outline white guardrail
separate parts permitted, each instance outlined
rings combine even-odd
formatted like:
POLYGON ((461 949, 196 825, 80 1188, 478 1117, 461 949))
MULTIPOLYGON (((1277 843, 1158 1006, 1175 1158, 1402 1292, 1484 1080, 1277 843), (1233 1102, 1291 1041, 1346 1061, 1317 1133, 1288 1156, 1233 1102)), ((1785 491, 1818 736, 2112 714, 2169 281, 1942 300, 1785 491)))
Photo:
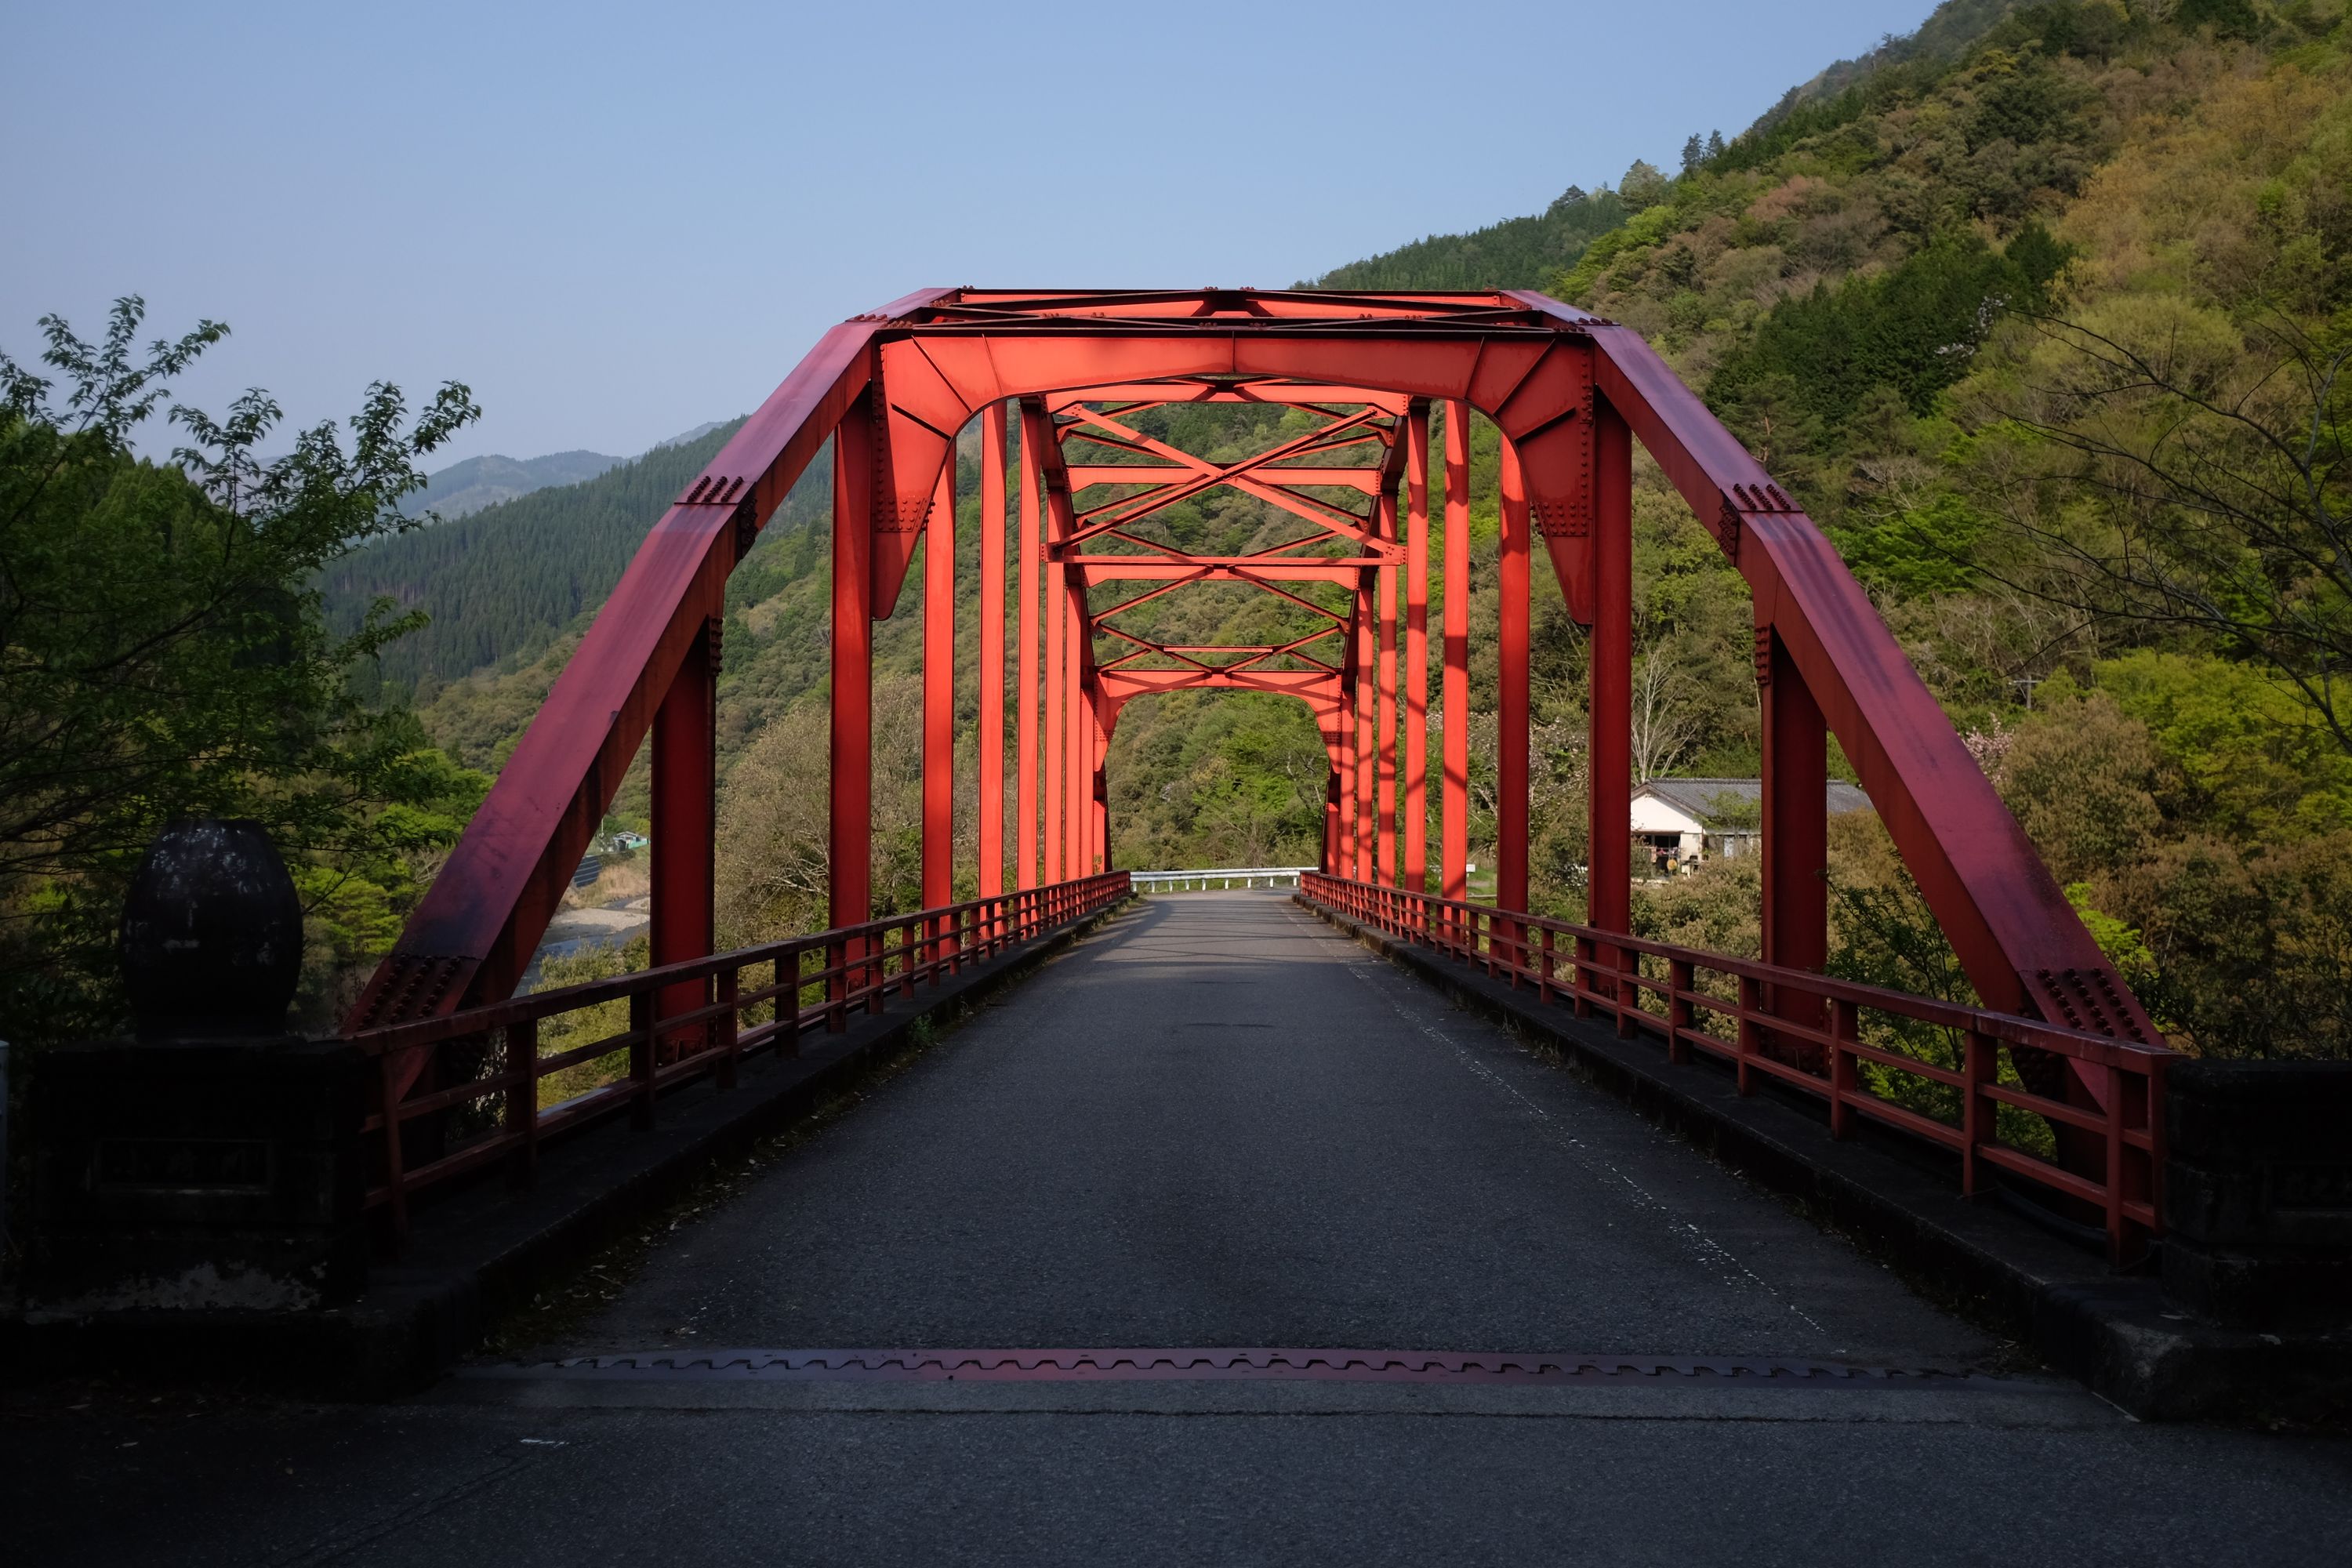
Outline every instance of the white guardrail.
POLYGON ((1264 887, 1298 887, 1301 875, 1317 869, 1312 867, 1252 868, 1178 870, 1130 871, 1132 889, 1144 893, 1264 887))

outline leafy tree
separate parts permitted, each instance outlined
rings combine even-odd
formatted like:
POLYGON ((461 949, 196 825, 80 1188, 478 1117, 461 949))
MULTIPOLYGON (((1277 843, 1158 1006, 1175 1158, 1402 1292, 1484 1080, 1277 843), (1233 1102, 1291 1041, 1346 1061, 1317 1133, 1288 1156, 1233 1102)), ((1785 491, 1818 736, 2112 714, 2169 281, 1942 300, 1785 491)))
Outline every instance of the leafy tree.
POLYGON ((2298 690, 2347 752, 2352 748, 2352 328, 2337 321, 2307 328, 2284 313, 2266 310, 2242 329, 2182 300, 2121 301, 2070 319, 2038 319, 2046 342, 2036 362, 2040 395, 2017 422, 2074 459, 2066 479, 2100 500, 2098 528, 2084 529, 2057 515, 2019 513, 2020 528, 2074 570, 2050 579, 2047 591, 2086 611, 2192 632, 2272 668, 2298 690))
POLYGON ((380 606, 345 637, 327 632, 311 583, 318 569, 358 542, 404 526, 395 504, 424 482, 415 462, 478 416, 466 387, 447 384, 413 421, 396 387, 371 385, 345 438, 331 422, 295 431, 283 456, 263 457, 281 421, 279 406, 257 390, 238 397, 224 420, 173 404, 168 414, 186 440, 163 465, 133 455, 133 434, 168 403, 168 382, 227 331, 216 322, 138 350, 142 301, 118 300, 101 342, 85 342, 59 318, 44 317, 45 362, 64 387, 0 354, 0 1018, 11 1038, 36 1043, 110 1025, 117 1008, 110 944, 123 880, 160 826, 190 815, 258 818, 291 859, 312 903, 381 934, 355 882, 396 899, 411 865, 453 839, 480 784, 432 752, 410 714, 362 707, 347 690, 349 672, 415 623, 380 606))
POLYGON ((1668 184, 1664 175, 1654 165, 1637 158, 1619 182, 1618 194, 1629 208, 1636 212, 1654 205, 1666 198, 1668 184))
POLYGON ((1726 358, 1708 384, 1708 398, 1721 406, 1756 396, 1760 384, 1776 383, 1799 394, 1808 413, 1832 429, 1842 428, 1875 388, 1892 388, 1915 415, 1931 412, 1937 395, 1968 374, 1972 359, 2005 310, 2035 310, 2068 254, 2037 226, 2028 226, 2003 249, 1994 249, 1971 231, 1948 232, 1881 277, 1854 279, 1833 289, 1825 282, 1777 306, 1741 351, 1726 358))

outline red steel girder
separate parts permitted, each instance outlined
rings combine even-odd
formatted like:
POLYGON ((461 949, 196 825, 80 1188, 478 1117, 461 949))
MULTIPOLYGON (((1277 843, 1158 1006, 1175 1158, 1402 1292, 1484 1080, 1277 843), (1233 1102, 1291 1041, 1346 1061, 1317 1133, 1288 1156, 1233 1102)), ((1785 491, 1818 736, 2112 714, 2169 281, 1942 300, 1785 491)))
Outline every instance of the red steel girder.
POLYGON ((1826 537, 1636 333, 1528 290, 1508 296, 1588 334, 1596 348, 1597 387, 1709 529, 1751 587, 1758 627, 1772 638, 1768 677, 1784 666, 1801 677, 1855 772, 1979 996, 1988 1006, 2155 1043, 2161 1038, 2098 947, 1826 537))
POLYGON ((1065 444, 1071 438, 1099 440, 1084 431, 1087 426, 1112 431, 1121 438, 1116 445, 1153 453, 1192 470, 1189 476, 1147 494, 1113 501, 1082 517, 1076 542, 1131 522, 1177 501, 1223 484, 1280 507, 1370 548, 1373 543, 1365 517, 1286 489, 1264 479, 1269 466, 1286 458, 1328 447, 1334 437, 1363 425, 1377 415, 1370 409, 1336 417, 1323 427, 1230 464, 1217 465, 1144 435, 1102 413, 1081 409, 1058 432, 1065 444), (1106 511, 1118 513, 1108 523, 1089 521, 1106 511))
MULTIPOLYGON (((1095 485, 1119 484, 1164 485, 1190 476, 1196 470, 1170 464, 1070 464, 1066 467, 1074 490, 1095 485)), ((1261 469, 1261 478, 1270 476, 1286 485, 1315 485, 1348 488, 1372 494, 1380 488, 1381 470, 1377 467, 1319 468, 1302 466, 1286 466, 1261 469)))
POLYGON ((916 323, 882 346, 883 377, 889 390, 877 478, 892 497, 876 496, 876 604, 887 613, 921 529, 924 487, 949 457, 952 433, 990 400, 1175 376, 1269 376, 1349 385, 1374 384, 1408 396, 1462 398, 1488 415, 1517 446, 1528 480, 1531 510, 1572 613, 1590 618, 1591 349, 1585 336, 1518 324, 1527 312, 1507 312, 1512 321, 1463 327, 1424 320, 1416 332, 1400 332, 1398 322, 1357 318, 1224 321, 1215 329, 1171 333, 1160 323, 916 323))
POLYGON ((1182 403, 1278 405, 1328 413, 1340 406, 1371 405, 1392 416, 1401 415, 1410 399, 1373 389, 1315 384, 1274 378, 1181 378, 1154 383, 1118 383, 1054 394, 1043 399, 1045 406, 1055 414, 1082 404, 1119 403, 1139 405, 1158 405, 1182 403))
MULTIPOLYGON (((1820 531, 1633 331, 1528 291, 1361 295, 1317 290, 1199 289, 1158 291, 926 290, 830 331, 656 525, 351 1018, 354 1026, 422 1016, 510 992, 661 701, 721 605, 724 579, 821 444, 856 410, 863 472, 836 489, 856 508, 838 526, 866 531, 871 613, 887 616, 929 518, 956 433, 990 403, 1131 394, 1139 401, 1290 400, 1286 388, 1338 401, 1354 389, 1475 409, 1495 422, 1514 450, 1530 519, 1576 619, 1594 620, 1594 398, 1605 398, 1707 525, 1752 589, 1768 681, 1800 680, 1856 770, 1980 996, 1993 1006, 2152 1040, 2155 1034, 1820 531)), ((1066 685, 1089 733, 1069 733, 1071 857, 1102 853, 1097 750, 1118 703, 1187 681, 1213 689, 1286 690, 1309 700, 1337 756, 1340 678, 1316 670, 1100 671, 1077 634, 1066 685)), ((1074 555, 1065 546, 1047 554, 1050 577, 1111 578, 1330 582, 1353 590, 1382 559, 1211 561, 1074 555)), ((1045 505, 1067 539, 1070 476, 1047 441, 1045 505)))
POLYGON ((408 1020, 511 995, 663 698, 709 622, 722 616, 725 580, 767 520, 866 387, 875 369, 875 341, 886 321, 903 321, 951 293, 928 289, 829 331, 655 524, 416 910, 346 1019, 352 1027, 408 1020))

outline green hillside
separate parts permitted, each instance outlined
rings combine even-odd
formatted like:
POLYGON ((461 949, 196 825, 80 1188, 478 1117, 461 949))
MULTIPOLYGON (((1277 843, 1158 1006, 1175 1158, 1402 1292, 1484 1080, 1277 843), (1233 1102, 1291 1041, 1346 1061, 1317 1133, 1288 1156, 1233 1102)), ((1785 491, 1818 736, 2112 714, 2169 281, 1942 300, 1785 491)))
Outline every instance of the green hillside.
MULTIPOLYGON (((428 616, 424 628, 384 649, 378 667, 383 682, 426 697, 444 681, 481 668, 530 660, 604 601, 653 523, 724 444, 740 419, 677 445, 662 446, 581 483, 555 486, 381 541, 336 563, 320 579, 331 625, 341 633, 357 626, 379 596, 428 616)), ((817 481, 795 490, 783 509, 787 519, 803 520, 828 502, 827 479, 819 472, 817 481)))
MULTIPOLYGON (((2332 702, 2331 659, 2352 657, 2352 569, 2287 507, 2275 447, 2198 412, 2217 405, 2317 435, 2319 458, 2289 479, 2342 515, 2341 386, 2298 378, 2352 339, 2352 64, 2341 0, 2276 7, 2183 0, 2160 17, 2099 0, 2017 7, 1955 0, 1912 37, 1824 71, 1742 134, 1671 179, 1641 163, 1618 185, 1469 236, 1433 237, 1324 275, 1328 287, 1430 289, 1534 284, 1643 331, 1825 526, 2101 938, 2177 1037, 2209 1051, 2343 1050, 2352 1025, 2352 959, 2331 931, 2352 930, 2352 746, 2332 702), (2151 442, 2166 430, 2189 437, 2227 505, 2200 502, 2151 442), (2104 344, 2143 355, 2158 379, 2119 377, 2104 344)), ((821 495, 771 529, 731 587, 723 706, 730 934, 747 937, 808 924, 820 910, 827 532, 821 495)), ((1281 702, 1191 695, 1131 705, 1114 742, 1115 858, 1129 866, 1311 859, 1318 837, 1322 752, 1302 710, 1281 702)), ((1645 464, 1637 493, 1637 759, 1648 774, 1752 773, 1759 748, 1746 587, 1645 464)), ((418 668, 505 661, 440 690, 425 717, 466 761, 495 764, 551 679, 592 584, 519 616, 501 599, 450 602, 474 632, 418 668)), ((1538 597, 1536 884, 1545 909, 1581 910, 1584 639, 1547 590, 1538 597)), ((1881 834, 1866 822, 1840 824, 1834 869, 1842 972, 1949 995, 1965 990, 1881 834)), ((882 898, 911 899, 917 585, 877 635, 882 898)), ((1643 929, 1717 949, 1754 951, 1759 916, 1752 862, 1727 862, 1643 896, 1643 929)), ((1287 624, 1261 595, 1169 598, 1136 629, 1182 630, 1185 641, 1265 641, 1287 624)), ((1273 411, 1187 408, 1150 416, 1153 431, 1225 457, 1262 448, 1283 432, 1273 411)), ((1255 501, 1209 495, 1156 519, 1168 539, 1246 549, 1270 521, 1255 501)), ((973 456, 966 443, 961 637, 974 658, 973 456)), ((1487 807, 1494 717, 1472 714, 1476 805, 1487 807)), ((617 562, 659 509, 660 495, 609 526, 617 562)), ((1474 625, 1475 682, 1492 691, 1491 618, 1474 625)), ((1494 434, 1474 430, 1477 494, 1493 495, 1494 434)), ((1473 518, 1477 570, 1491 570, 1492 503, 1473 518)))
POLYGON ((1559 269, 1574 264, 1594 238, 1622 224, 1631 210, 1613 190, 1591 194, 1571 186, 1544 214, 1504 221, 1467 235, 1429 237, 1391 252, 1340 267, 1313 281, 1313 288, 1381 291, 1537 287, 1559 269))

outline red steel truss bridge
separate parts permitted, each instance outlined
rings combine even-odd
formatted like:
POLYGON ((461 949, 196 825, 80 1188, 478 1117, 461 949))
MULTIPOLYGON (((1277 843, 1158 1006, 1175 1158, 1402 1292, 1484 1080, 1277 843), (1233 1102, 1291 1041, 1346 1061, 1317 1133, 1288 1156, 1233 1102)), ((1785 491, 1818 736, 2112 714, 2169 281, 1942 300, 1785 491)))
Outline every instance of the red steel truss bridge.
POLYGON ((1321 862, 1301 896, 1330 912, 1691 1053, 1731 1059, 1743 1089, 1769 1080, 1826 1100, 1836 1132, 1861 1118, 1958 1152, 1969 1184, 1994 1170, 2022 1178, 2128 1253, 2157 1228, 2163 1045, 1821 531, 1633 331, 1533 292, 1363 293, 1215 289, 1171 291, 922 290, 833 328, 657 521, 346 1026, 383 1064, 371 1129, 386 1149, 371 1199, 397 1210, 431 1181, 624 1107, 647 1121, 665 1085, 830 1027, 885 997, 1089 916, 1127 895, 1111 858, 1105 758, 1127 703, 1155 693, 1236 690, 1294 697, 1311 710, 1329 756, 1321 862), (1639 941, 1631 934, 1632 500, 1637 440, 1749 586, 1762 726, 1762 961, 1750 962, 1639 941), (832 468, 830 931, 732 954, 714 952, 715 727, 723 589, 772 514, 829 441, 832 468), (1833 734, 1982 1003, 1969 1008, 1829 981, 1825 798, 1833 734), (1528 917, 1529 638, 1536 595, 1556 592, 1590 637, 1588 914, 1576 925, 1528 917), (568 993, 512 996, 631 761, 651 736, 651 971, 568 993), (905 607, 919 568, 923 655, 921 911, 877 921, 872 889, 873 625, 905 607), (1472 592, 1496 595, 1496 846, 1493 905, 1468 902, 1472 592), (1153 435, 1152 411, 1189 404, 1277 405, 1281 437, 1248 456, 1210 458, 1153 435), (1201 553, 1170 537, 1168 509, 1220 489, 1255 499, 1291 528, 1241 552, 1201 553), (957 668, 956 446, 975 423, 981 449, 978 665, 957 668), (1190 644, 1153 630, 1176 595, 1254 594, 1280 631, 1249 646, 1190 644), (472 1145, 404 1168, 399 1126, 495 1089, 506 1096, 497 1126, 472 1145), (1475 417, 1499 432, 1499 540, 1491 581, 1473 584, 1469 436, 1475 417), (980 736, 1013 742, 977 747, 978 864, 955 865, 955 699, 977 689, 980 736), (547 1059, 530 1043, 545 1017, 626 997, 628 1030, 547 1059), (625 1045, 631 1077, 549 1111, 538 1108, 541 1076, 625 1045), (434 1066, 441 1044, 494 1030, 509 1041, 504 1068, 461 1082, 434 1066), (1895 1050, 1867 1022, 1884 1016, 1935 1026, 1962 1044, 1943 1066, 1895 1050), (1938 1117, 1883 1091, 1890 1073, 1932 1086, 1955 1109, 1938 1117), (2026 1149, 2003 1131, 2022 1110, 2050 1140, 2026 1149))

